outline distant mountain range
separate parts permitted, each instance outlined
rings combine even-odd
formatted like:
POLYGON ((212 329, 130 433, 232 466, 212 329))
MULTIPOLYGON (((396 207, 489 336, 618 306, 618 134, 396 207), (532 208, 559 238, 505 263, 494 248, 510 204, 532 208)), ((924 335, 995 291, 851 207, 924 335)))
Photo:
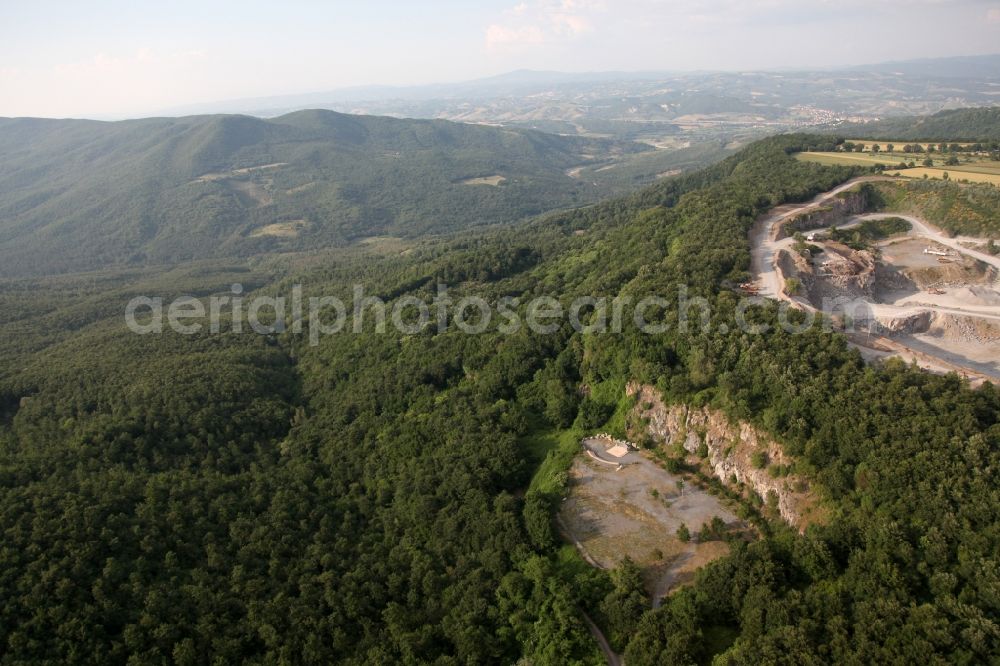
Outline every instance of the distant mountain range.
POLYGON ((995 78, 1000 75, 1000 54, 979 56, 963 56, 943 58, 926 58, 851 67, 847 71, 874 72, 892 74, 900 74, 914 77, 967 79, 972 78, 995 78))
POLYGON ((718 97, 733 97, 765 107, 768 101, 787 106, 798 104, 817 106, 839 112, 896 115, 931 112, 950 107, 982 105, 997 100, 1000 93, 1000 55, 924 59, 817 70, 784 70, 735 72, 685 71, 591 72, 580 73, 522 70, 464 82, 411 86, 366 86, 303 94, 240 99, 179 107, 163 111, 168 115, 185 115, 201 113, 245 113, 267 117, 303 108, 329 108, 342 111, 361 111, 418 117, 445 117, 455 119, 454 104, 546 94, 550 102, 578 99, 626 98, 666 92, 711 93, 718 97), (949 80, 948 85, 934 85, 937 80, 949 80), (753 88, 747 90, 747 81, 755 82, 753 88), (880 93, 882 103, 872 97, 880 93))
POLYGON ((615 188, 573 177, 571 169, 611 163, 624 156, 653 150, 648 145, 447 122, 347 115, 312 109, 267 120, 247 116, 221 115, 105 122, 78 120, 0 119, 0 275, 24 275, 85 270, 117 265, 156 263, 343 245, 371 235, 413 236, 513 221, 554 209, 594 202, 615 188))
POLYGON ((325 105, 365 101, 450 99, 468 97, 485 97, 524 94, 543 88, 625 81, 659 80, 678 73, 658 72, 604 72, 576 73, 552 71, 519 70, 494 76, 457 83, 444 83, 410 86, 355 86, 320 92, 247 98, 180 106, 163 110, 164 115, 188 115, 210 113, 244 113, 268 115, 268 110, 285 109, 300 106, 312 108, 325 105))

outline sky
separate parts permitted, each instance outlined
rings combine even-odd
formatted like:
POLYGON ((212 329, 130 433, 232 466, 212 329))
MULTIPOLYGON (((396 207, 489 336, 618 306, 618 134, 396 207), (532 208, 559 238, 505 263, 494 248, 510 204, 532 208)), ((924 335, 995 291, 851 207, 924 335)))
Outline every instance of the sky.
POLYGON ((830 67, 913 58, 1000 53, 1000 0, 431 0, 349 2, 310 0, 257 1, 108 1, 0 0, 0 116, 113 117, 146 115, 173 107, 248 97, 317 92, 358 85, 407 85, 467 80, 522 69, 572 71, 725 70, 830 67))

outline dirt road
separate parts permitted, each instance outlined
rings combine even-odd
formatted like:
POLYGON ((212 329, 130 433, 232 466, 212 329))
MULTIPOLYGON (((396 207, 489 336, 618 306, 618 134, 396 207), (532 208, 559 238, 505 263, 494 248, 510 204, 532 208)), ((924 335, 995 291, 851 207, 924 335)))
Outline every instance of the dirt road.
POLYGON ((776 240, 777 235, 782 223, 795 216, 823 205, 841 193, 861 183, 893 180, 889 178, 876 176, 867 176, 853 179, 824 194, 819 195, 808 203, 783 205, 776 208, 769 214, 757 220, 750 231, 751 261, 751 271, 760 290, 760 295, 783 300, 791 300, 784 292, 784 287, 775 268, 775 256, 779 250, 794 243, 793 239, 776 240))
MULTIPOLYGON (((1000 308, 993 306, 971 307, 946 295, 922 294, 920 303, 905 302, 887 303, 870 303, 872 317, 895 317, 899 318, 916 315, 923 311, 930 310, 937 313, 959 316, 969 316, 996 321, 1000 321, 1000 308)), ((837 227, 841 229, 847 229, 869 220, 897 218, 907 221, 911 226, 908 236, 924 238, 950 248, 960 253, 1000 269, 1000 257, 969 249, 961 244, 962 239, 950 238, 921 219, 910 215, 891 213, 857 215, 844 224, 837 227)), ((784 239, 772 244, 776 248, 784 247, 784 242, 790 239, 784 239)))
MULTIPOLYGON (((899 218, 905 220, 911 224, 912 228, 910 235, 925 237, 950 248, 958 252, 1000 269, 1000 256, 994 256, 965 247, 961 244, 962 238, 950 238, 924 221, 919 218, 908 215, 891 213, 881 213, 877 214, 869 214, 857 217, 858 221, 892 218, 899 218)), ((975 239, 981 242, 986 242, 981 239, 975 239)))
POLYGON ((624 662, 620 656, 613 650, 604 635, 586 612, 582 613, 585 623, 597 642, 609 665, 610 666, 622 666, 624 662))
MULTIPOLYGON (((813 311, 817 310, 812 304, 790 297, 785 293, 776 264, 776 258, 780 250, 789 248, 795 243, 792 238, 778 239, 782 225, 793 217, 821 206, 836 196, 860 183, 888 179, 876 176, 853 179, 805 204, 785 205, 776 208, 756 222, 750 233, 751 253, 751 270, 761 295, 793 303, 798 307, 813 311)), ((859 302, 860 309, 852 314, 852 319, 863 324, 865 320, 900 320, 927 312, 958 317, 971 317, 992 322, 1000 322, 1000 307, 986 304, 974 305, 955 298, 953 293, 920 294, 920 300, 915 302, 912 294, 889 303, 859 302)), ((950 238, 922 219, 909 215, 894 213, 880 213, 855 216, 838 228, 848 228, 864 221, 896 217, 906 220, 911 226, 908 236, 926 239, 1000 270, 1000 257, 971 249, 961 243, 970 241, 985 242, 980 239, 950 238)), ((958 365, 961 355, 948 354, 948 349, 942 348, 938 355, 931 355, 925 350, 917 350, 894 341, 872 347, 916 360, 923 367, 937 371, 966 371, 975 375, 981 375, 970 365, 958 365)), ((871 336, 854 336, 851 341, 860 344, 871 336)))
MULTIPOLYGON (((891 179, 883 177, 862 177, 847 182, 807 203, 780 206, 756 222, 750 233, 751 255, 751 272, 761 295, 781 300, 792 301, 785 292, 776 268, 776 257, 779 251, 790 247, 795 243, 793 238, 776 239, 781 225, 790 218, 821 206, 840 194, 860 183, 891 179)), ((840 228, 849 228, 864 221, 891 218, 901 218, 911 224, 909 235, 926 238, 994 267, 1000 270, 1000 257, 969 249, 961 244, 962 239, 950 238, 924 221, 911 215, 891 213, 879 213, 856 216, 840 228)), ((915 313, 921 309, 930 309, 940 313, 996 319, 1000 318, 1000 313, 994 308, 981 309, 960 307, 956 304, 922 304, 918 307, 871 303, 871 309, 874 316, 906 316, 915 313)))

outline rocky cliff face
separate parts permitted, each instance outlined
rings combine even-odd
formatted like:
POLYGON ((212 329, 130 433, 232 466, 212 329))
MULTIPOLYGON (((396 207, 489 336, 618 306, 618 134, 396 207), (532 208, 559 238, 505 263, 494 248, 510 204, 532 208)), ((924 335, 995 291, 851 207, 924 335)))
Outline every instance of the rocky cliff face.
POLYGON ((863 184, 858 188, 844 192, 832 202, 819 208, 811 210, 800 215, 791 220, 784 226, 787 236, 797 231, 807 231, 841 223, 852 216, 861 214, 869 210, 871 199, 871 187, 863 184))
POLYGON ((929 310, 924 310, 916 313, 890 317, 878 317, 877 322, 881 333, 885 335, 900 334, 910 334, 923 333, 927 332, 933 319, 933 313, 929 310))
POLYGON ((845 245, 833 242, 826 242, 825 247, 824 260, 821 265, 827 281, 841 292, 852 297, 873 297, 876 280, 876 263, 874 255, 868 251, 856 251, 845 245))
POLYGON ((776 497, 778 511, 784 520, 802 532, 808 524, 818 521, 819 504, 809 489, 809 482, 797 475, 776 476, 768 469, 792 463, 778 444, 749 424, 744 423, 732 424, 722 412, 706 408, 693 408, 683 405, 665 406, 655 387, 631 383, 627 388, 628 395, 638 396, 634 411, 637 423, 645 423, 646 433, 661 445, 683 444, 684 449, 691 454, 696 454, 703 443, 707 449, 708 455, 707 461, 715 476, 732 489, 743 483, 766 501, 771 493, 776 497), (754 464, 762 459, 767 462, 762 468, 754 464))
POLYGON ((783 249, 777 253, 776 269, 783 280, 790 277, 798 279, 802 285, 802 293, 813 307, 821 307, 824 299, 836 300, 865 298, 873 300, 877 283, 877 265, 874 255, 867 251, 856 251, 841 243, 825 242, 825 251, 815 260, 820 265, 814 266, 811 260, 796 252, 783 249))

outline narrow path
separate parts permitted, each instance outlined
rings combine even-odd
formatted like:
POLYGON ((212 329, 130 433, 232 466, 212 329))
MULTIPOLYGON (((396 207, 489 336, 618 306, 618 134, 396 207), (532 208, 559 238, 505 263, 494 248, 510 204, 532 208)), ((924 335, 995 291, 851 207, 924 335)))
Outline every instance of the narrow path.
POLYGON ((679 576, 678 567, 692 558, 695 554, 694 544, 688 544, 686 550, 675 560, 671 563, 672 568, 665 577, 658 582, 655 591, 653 595, 652 608, 656 609, 661 607, 664 600, 672 590, 679 576))
POLYGON ((575 538, 559 514, 558 511, 555 516, 556 521, 564 537, 572 542, 579 552, 584 560, 591 566, 597 569, 604 569, 606 568, 594 559, 579 540, 575 538))
MULTIPOLYGON (((611 647, 605 636, 585 611, 579 609, 584 621, 610 666, 622 666, 624 662, 620 656, 611 647)), ((582 544, 572 534, 565 524, 558 512, 555 516, 556 521, 564 537, 572 542, 587 563, 597 569, 605 568, 593 558, 582 544)))
POLYGON ((587 613, 581 611, 583 617, 586 625, 596 640, 609 665, 610 666, 623 666, 624 662, 622 658, 613 650, 602 632, 592 620, 587 613))
POLYGON ((873 337, 855 333, 846 333, 848 340, 858 348, 901 357, 906 363, 915 362, 922 368, 943 373, 954 372, 969 379, 973 386, 978 386, 985 382, 996 382, 996 377, 976 370, 963 365, 951 362, 936 355, 929 354, 885 337, 879 336, 873 337))
MULTIPOLYGON (((597 642, 600 649, 610 666, 620 666, 624 663, 621 658, 611 647, 605 636, 585 611, 579 610, 588 629, 597 642)), ((579 540, 570 531, 557 511, 555 515, 556 522, 564 538, 572 542, 584 560, 591 566, 597 569, 605 569, 602 565, 594 559, 579 540)))

